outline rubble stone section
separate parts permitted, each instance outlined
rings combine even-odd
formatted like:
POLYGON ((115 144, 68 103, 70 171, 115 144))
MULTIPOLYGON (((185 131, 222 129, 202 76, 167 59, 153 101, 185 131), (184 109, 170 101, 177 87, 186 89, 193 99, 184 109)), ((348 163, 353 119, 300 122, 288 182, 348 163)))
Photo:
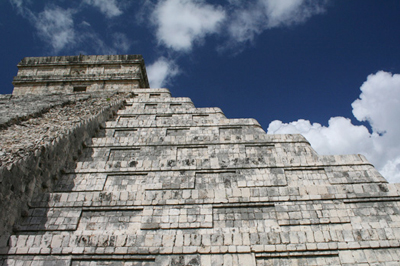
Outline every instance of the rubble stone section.
MULTIPOLYGON (((247 265, 251 266, 282 265, 400 265, 400 184, 389 184, 362 155, 319 156, 302 135, 267 135, 255 119, 227 119, 219 108, 196 108, 189 98, 173 98, 167 89, 132 88, 130 95, 118 95, 121 104, 113 106, 119 109, 111 120, 104 122, 95 137, 87 140, 73 164, 65 164, 63 172, 52 188, 33 195, 29 203, 29 208, 14 228, 14 233, 0 236, 0 265, 71 265, 75 266, 116 265, 173 265, 177 266, 214 265, 247 265)), ((56 163, 57 158, 48 157, 46 168, 56 163)), ((59 60, 50 58, 49 62, 59 60)))
MULTIPOLYGON (((0 126, 0 207, 2 215, 0 217, 0 236, 7 238, 13 226, 28 231, 32 228, 55 228, 54 224, 48 227, 41 223, 42 219, 39 213, 45 215, 48 211, 29 209, 29 204, 33 195, 51 191, 64 168, 69 164, 75 165, 75 161, 83 149, 84 142, 94 136, 100 125, 110 118, 119 109, 124 106, 123 103, 130 93, 124 93, 118 94, 110 92, 106 93, 102 92, 94 94, 82 93, 72 95, 64 94, 22 96, 7 95, 2 97, 0 111, 3 115, 0 126), (22 216, 34 216, 33 220, 26 220, 19 225, 17 225, 22 216)), ((64 228, 57 221, 57 228, 64 228)), ((62 212, 61 217, 66 212, 62 212)))

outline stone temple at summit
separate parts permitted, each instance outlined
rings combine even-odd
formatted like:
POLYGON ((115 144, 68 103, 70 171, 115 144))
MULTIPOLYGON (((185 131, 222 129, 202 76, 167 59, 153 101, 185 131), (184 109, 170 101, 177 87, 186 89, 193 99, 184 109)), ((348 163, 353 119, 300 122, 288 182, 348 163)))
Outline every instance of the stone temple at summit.
POLYGON ((172 97, 169 90, 149 88, 144 61, 140 55, 91 56, 70 56, 24 58, 18 65, 19 71, 13 82, 13 95, 0 95, 0 266, 57 265, 61 266, 132 265, 164 265, 187 266, 204 265, 249 266, 282 265, 400 265, 400 184, 389 184, 362 155, 319 156, 302 135, 267 135, 255 119, 228 119, 219 108, 196 108, 190 98, 172 97))

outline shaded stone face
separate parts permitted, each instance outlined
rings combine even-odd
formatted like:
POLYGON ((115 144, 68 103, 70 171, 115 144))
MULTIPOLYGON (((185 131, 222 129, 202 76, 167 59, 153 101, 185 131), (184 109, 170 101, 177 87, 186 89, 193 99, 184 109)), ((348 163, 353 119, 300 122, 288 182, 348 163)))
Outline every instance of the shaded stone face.
MULTIPOLYGON (((71 157, 51 186, 38 188, 29 200, 29 207, 16 221, 13 232, 0 239, 0 265, 207 265, 397 265, 400 259, 400 186, 388 183, 362 155, 319 156, 301 135, 267 135, 254 119, 227 119, 219 108, 196 108, 189 98, 173 98, 167 89, 134 88, 127 94, 112 94, 99 96, 98 103, 110 102, 100 98, 109 97, 113 103, 106 119, 100 120, 101 127, 96 130, 83 124, 77 127, 88 135, 74 156, 66 152, 65 157, 71 157)), ((119 76, 124 74, 122 67, 110 63, 107 68, 85 68, 78 64, 66 72, 69 78, 90 75, 97 78, 109 71, 119 76)), ((61 62, 56 68, 69 67, 64 58, 42 58, 46 64, 61 62)), ((43 69, 43 77, 33 73, 33 80, 39 80, 50 72, 49 77, 65 70, 43 69)), ((99 57, 98 61, 105 65, 119 57, 99 57)), ((92 99, 96 94, 80 91, 72 92, 92 99)), ((49 155, 46 168, 59 167, 49 155)), ((27 59, 20 64, 33 64, 37 59, 27 59)), ((78 145, 67 141, 64 146, 78 145)), ((96 60, 90 57, 75 60, 96 60)), ((81 105, 86 110, 91 105, 81 105)), ((26 180, 33 177, 26 173, 26 180)))

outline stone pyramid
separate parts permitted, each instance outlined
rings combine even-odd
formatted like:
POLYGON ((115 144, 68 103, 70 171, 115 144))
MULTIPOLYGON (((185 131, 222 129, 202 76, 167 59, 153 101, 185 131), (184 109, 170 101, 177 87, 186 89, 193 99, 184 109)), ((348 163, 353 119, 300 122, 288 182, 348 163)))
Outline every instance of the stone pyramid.
MULTIPOLYGON (((92 99, 103 97, 115 110, 114 115, 103 122, 94 137, 86 139, 83 147, 71 162, 66 162, 54 184, 36 191, 29 200, 29 207, 17 221, 10 236, 4 237, 0 265, 71 265, 75 266, 114 265, 249 265, 400 265, 400 185, 388 183, 362 155, 319 156, 302 135, 267 135, 255 119, 227 119, 219 108, 196 108, 189 98, 171 97, 169 90, 132 87, 132 82, 119 78, 120 71, 130 60, 116 62, 107 58, 100 63, 112 62, 113 75, 119 77, 99 92, 97 81, 107 68, 103 65, 103 73, 90 74, 94 64, 85 61, 94 58, 87 56, 59 63, 53 69, 78 65, 83 72, 62 77, 66 85, 38 85, 36 89, 45 99, 44 92, 71 89, 63 97, 91 95, 92 99), (90 82, 80 86, 74 84, 79 76, 79 82, 90 82)), ((36 94, 31 76, 27 85, 18 83, 28 75, 20 72, 14 82, 18 95, 36 94)), ((38 68, 43 59, 31 59, 27 65, 38 68)), ((61 77, 55 70, 50 70, 50 78, 61 77)), ((140 76, 137 84, 146 84, 146 79, 140 76)), ((57 159, 48 157, 49 167, 57 159)))

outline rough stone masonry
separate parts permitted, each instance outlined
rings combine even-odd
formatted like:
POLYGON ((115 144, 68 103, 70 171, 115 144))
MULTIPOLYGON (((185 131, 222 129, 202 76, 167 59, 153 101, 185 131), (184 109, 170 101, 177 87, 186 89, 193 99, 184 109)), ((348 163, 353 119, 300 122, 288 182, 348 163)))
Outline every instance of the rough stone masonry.
POLYGON ((400 185, 388 183, 362 155, 319 156, 301 135, 267 135, 255 119, 227 119, 219 108, 196 108, 189 98, 173 98, 167 89, 149 89, 143 58, 138 55, 117 56, 76 56, 25 58, 18 65, 19 71, 13 82, 15 87, 13 94, 0 96, 0 211, 0 265, 122 265, 258 265, 400 265, 400 185))

